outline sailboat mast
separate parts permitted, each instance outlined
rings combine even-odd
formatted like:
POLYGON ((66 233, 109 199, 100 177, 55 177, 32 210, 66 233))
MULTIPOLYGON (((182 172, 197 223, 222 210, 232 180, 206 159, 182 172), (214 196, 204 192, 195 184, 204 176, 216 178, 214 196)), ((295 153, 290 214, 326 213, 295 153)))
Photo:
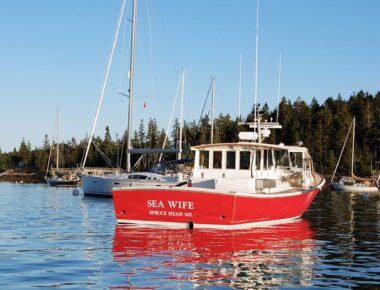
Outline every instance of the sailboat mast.
POLYGON ((127 172, 130 172, 131 168, 131 153, 128 151, 133 148, 131 148, 132 124, 132 114, 134 86, 134 75, 135 55, 136 33, 136 23, 137 5, 137 1, 133 0, 132 24, 131 45, 130 67, 129 84, 129 98, 128 121, 128 130, 127 153, 127 172))
POLYGON ((57 107, 56 122, 57 122, 56 127, 56 147, 57 145, 56 152, 56 168, 58 172, 59 166, 59 148, 58 131, 59 114, 59 110, 57 107))
POLYGON ((180 117, 180 129, 179 144, 179 148, 178 159, 181 159, 182 157, 182 143, 183 125, 183 114, 184 96, 184 89, 185 69, 182 70, 181 90, 181 98, 180 117))
POLYGON ((354 158, 355 142, 355 116, 353 119, 353 130, 352 145, 352 149, 351 166, 351 175, 353 178, 354 172, 354 158))
POLYGON ((212 76, 212 96, 211 119, 211 142, 209 143, 213 144, 214 136, 214 116, 215 98, 215 80, 212 76))
POLYGON ((238 103, 238 120, 241 121, 241 94, 242 88, 241 90, 242 84, 242 54, 240 54, 240 61, 239 78, 239 87, 238 100, 239 98, 238 103))
POLYGON ((254 121, 256 124, 258 115, 257 108, 258 110, 257 105, 258 85, 258 59, 259 39, 259 0, 257 0, 257 11, 256 15, 257 19, 256 26, 256 52, 255 71, 255 87, 254 106, 254 121))

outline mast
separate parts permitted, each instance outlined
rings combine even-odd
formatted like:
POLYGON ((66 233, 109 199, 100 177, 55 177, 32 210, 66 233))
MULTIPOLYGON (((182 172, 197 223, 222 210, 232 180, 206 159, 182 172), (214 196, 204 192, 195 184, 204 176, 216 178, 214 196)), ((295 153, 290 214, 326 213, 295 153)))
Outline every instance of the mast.
MULTIPOLYGON (((166 143, 169 133, 171 124, 174 111, 174 110, 176 106, 177 99, 179 95, 180 89, 184 87, 184 79, 183 81, 184 75, 184 69, 181 73, 181 75, 178 84, 176 93, 172 107, 170 116, 166 132, 161 152, 162 150, 163 152, 166 145, 166 143)), ((163 155, 162 151, 159 158, 159 162, 160 160, 161 162, 163 155)), ((182 116, 182 111, 183 109, 181 107, 181 114, 182 116)), ((180 152, 176 152, 177 154, 180 152)), ((183 95, 183 92, 182 93, 183 95)), ((181 118, 182 120, 182 117, 181 118)), ((180 129, 181 131, 181 128, 180 129)))
POLYGON ((281 76, 282 60, 282 54, 280 53, 279 65, 279 69, 278 84, 278 95, 277 93, 278 101, 277 111, 276 122, 280 121, 279 120, 279 114, 280 96, 281 80, 281 76))
POLYGON ((212 76, 212 89, 211 94, 212 92, 212 97, 211 120, 211 144, 213 144, 214 134, 214 110, 215 102, 214 104, 215 94, 215 80, 212 76))
POLYGON ((256 52, 255 71, 255 87, 254 106, 254 121, 256 124, 258 115, 257 108, 257 104, 258 86, 258 57, 259 39, 259 0, 257 0, 257 12, 256 32, 256 52))
POLYGON ((241 94, 242 78, 242 54, 240 54, 240 62, 239 79, 239 92, 238 94, 239 98, 238 102, 239 100, 238 117, 240 122, 241 120, 241 94))
POLYGON ((134 89, 134 76, 135 54, 136 32, 136 23, 137 5, 137 1, 133 0, 132 15, 132 23, 131 46, 130 66, 129 77, 129 98, 128 121, 128 127, 127 156, 127 172, 130 172, 131 168, 131 154, 129 151, 131 148, 132 125, 132 120, 134 89))
POLYGON ((179 148, 178 159, 181 159, 182 157, 182 143, 183 125, 183 114, 184 96, 184 89, 185 69, 182 70, 181 90, 181 97, 180 116, 180 131, 179 144, 179 148))
POLYGON ((353 178, 354 172, 354 158, 355 142, 355 116, 353 119, 353 130, 352 145, 352 149, 351 166, 351 175, 353 178))
POLYGON ((57 106, 56 123, 57 121, 56 128, 56 147, 57 145, 56 152, 56 169, 58 172, 59 166, 59 148, 58 131, 59 114, 59 110, 57 106))

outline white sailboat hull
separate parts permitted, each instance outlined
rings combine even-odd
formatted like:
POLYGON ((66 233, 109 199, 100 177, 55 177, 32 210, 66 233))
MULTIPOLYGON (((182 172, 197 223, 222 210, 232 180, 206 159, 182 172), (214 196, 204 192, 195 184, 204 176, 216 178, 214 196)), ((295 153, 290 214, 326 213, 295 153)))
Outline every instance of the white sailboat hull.
POLYGON ((363 192, 361 193, 370 192, 379 192, 379 188, 372 186, 366 186, 362 184, 358 184, 358 183, 352 185, 348 185, 342 184, 338 182, 332 182, 331 185, 334 190, 348 192, 363 192))
POLYGON ((112 189, 119 187, 137 187, 150 186, 165 187, 174 186, 181 182, 182 180, 176 176, 165 176, 158 174, 147 172, 139 172, 132 174, 111 174, 102 176, 90 175, 84 175, 81 179, 83 192, 85 196, 112 197, 112 189))

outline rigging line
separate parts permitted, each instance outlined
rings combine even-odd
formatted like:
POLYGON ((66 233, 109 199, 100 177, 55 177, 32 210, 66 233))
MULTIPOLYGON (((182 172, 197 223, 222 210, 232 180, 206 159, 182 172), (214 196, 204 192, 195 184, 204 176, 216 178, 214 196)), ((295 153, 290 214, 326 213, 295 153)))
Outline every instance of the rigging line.
MULTIPOLYGON (((183 75, 181 74, 180 78, 178 83, 177 90, 174 101, 172 108, 170 117, 166 133, 162 148, 163 150, 165 147, 169 132, 171 123, 172 121, 173 114, 176 104, 177 99, 179 94, 182 83, 182 81, 183 75)), ((159 159, 160 162, 164 153, 161 153, 159 159)))
POLYGON ((349 136, 349 134, 353 125, 353 122, 351 122, 351 124, 349 128, 349 130, 346 136, 344 144, 339 157, 337 164, 331 179, 331 181, 332 183, 335 176, 336 172, 340 162, 344 149, 349 136))
MULTIPOLYGON (((160 10, 157 5, 156 8, 159 13, 158 14, 158 15, 162 28, 164 36, 165 42, 169 50, 169 52, 172 64, 173 67, 172 67, 175 74, 176 76, 179 73, 177 69, 178 67, 175 61, 173 52, 171 48, 168 36, 166 29, 165 24, 161 16, 160 10)), ((153 1, 154 4, 157 1, 153 1)))
POLYGON ((107 156, 99 147, 94 141, 93 144, 95 148, 100 154, 106 162, 106 163, 112 167, 116 167, 116 164, 112 162, 113 161, 109 158, 107 156))
POLYGON ((52 145, 50 147, 49 153, 47 166, 45 174, 45 178, 47 178, 48 171, 49 171, 51 156, 52 151, 53 147, 54 141, 52 141, 52 145))
POLYGON ((122 3, 121 7, 118 21, 113 41, 110 55, 103 81, 101 91, 99 95, 98 103, 92 127, 90 136, 85 153, 83 162, 81 166, 83 168, 87 159, 88 154, 90 146, 92 142, 93 137, 96 126, 97 121, 105 91, 111 66, 118 38, 121 25, 124 14, 125 5, 127 0, 123 0, 122 3))
MULTIPOLYGON (((206 96, 206 97, 201 113, 198 123, 197 128, 197 132, 200 125, 201 121, 204 111, 205 108, 208 100, 208 98, 210 94, 212 88, 212 84, 211 82, 206 96)), ((210 112, 209 110, 208 114, 210 112)))
MULTIPOLYGON (((119 93, 123 91, 127 88, 128 80, 128 75, 129 69, 128 71, 127 48, 127 35, 128 31, 127 28, 129 20, 125 17, 123 21, 124 23, 120 39, 121 39, 122 48, 121 49, 121 56, 119 80, 119 86, 118 95, 126 96, 124 94, 119 93)), ((117 166, 118 169, 121 169, 121 165, 123 161, 125 139, 124 134, 127 127, 127 118, 125 118, 129 108, 125 108, 124 114, 122 112, 123 110, 118 111, 119 113, 119 123, 124 125, 120 127, 124 128, 123 135, 123 142, 118 141, 118 151, 119 151, 117 159, 118 159, 117 166), (119 147, 121 143, 121 148, 119 147)), ((123 102, 122 101, 123 98, 118 97, 118 107, 122 107, 123 102)), ((125 11, 129 11, 131 1, 128 0, 127 5, 125 11)))

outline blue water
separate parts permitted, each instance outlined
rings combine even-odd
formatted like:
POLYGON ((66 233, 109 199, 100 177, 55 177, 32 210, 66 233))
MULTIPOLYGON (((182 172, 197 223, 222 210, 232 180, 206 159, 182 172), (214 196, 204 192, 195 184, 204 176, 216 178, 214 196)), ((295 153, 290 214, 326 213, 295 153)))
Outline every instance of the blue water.
POLYGON ((318 195, 304 218, 292 223, 267 228, 233 231, 157 229, 153 228, 139 228, 116 224, 111 199, 86 198, 81 195, 73 195, 73 189, 55 188, 39 185, 0 183, 0 289, 31 289, 35 288, 56 289, 191 289, 289 289, 301 287, 312 289, 327 287, 333 289, 380 289, 380 195, 336 193, 327 190, 318 195))

